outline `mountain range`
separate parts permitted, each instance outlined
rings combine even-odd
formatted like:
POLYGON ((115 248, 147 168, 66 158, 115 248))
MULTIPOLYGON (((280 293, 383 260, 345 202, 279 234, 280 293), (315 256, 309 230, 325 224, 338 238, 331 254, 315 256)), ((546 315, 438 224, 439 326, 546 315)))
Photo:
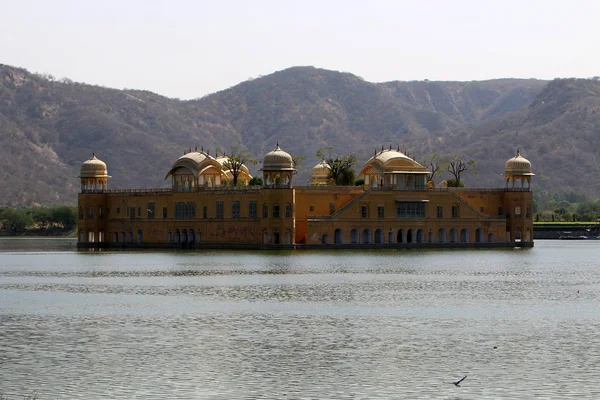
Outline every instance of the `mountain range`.
MULTIPOLYGON (((201 98, 183 101, 140 90, 119 90, 31 73, 24 69, 0 64, 0 205, 26 205, 76 203, 79 167, 94 151, 108 166, 111 188, 166 187, 170 182, 162 180, 172 163, 186 151, 198 147, 215 154, 226 152, 238 144, 243 144, 258 161, 278 144, 291 155, 305 158, 295 179, 298 186, 309 183, 311 167, 319 162, 315 154, 319 149, 331 146, 338 155, 354 154, 358 157, 357 169, 381 147, 398 147, 420 161, 435 152, 441 157, 455 156, 475 160, 477 173, 462 176, 467 186, 502 187, 504 162, 518 151, 533 163, 533 189, 541 193, 576 192, 600 198, 599 162, 596 157, 600 149, 600 81, 593 79, 557 79, 550 81, 531 79, 504 79, 464 82, 414 81, 368 82, 353 74, 310 67, 294 67, 252 80, 201 98)), ((254 175, 259 175, 260 163, 249 168, 254 175)))

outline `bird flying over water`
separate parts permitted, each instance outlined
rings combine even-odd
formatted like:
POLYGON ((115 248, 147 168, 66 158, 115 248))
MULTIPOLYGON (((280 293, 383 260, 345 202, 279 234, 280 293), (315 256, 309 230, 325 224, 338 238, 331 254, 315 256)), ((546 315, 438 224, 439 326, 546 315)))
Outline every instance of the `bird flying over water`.
POLYGON ((453 384, 457 387, 460 387, 460 383, 465 380, 467 376, 465 375, 463 378, 455 382, 450 382, 453 384))

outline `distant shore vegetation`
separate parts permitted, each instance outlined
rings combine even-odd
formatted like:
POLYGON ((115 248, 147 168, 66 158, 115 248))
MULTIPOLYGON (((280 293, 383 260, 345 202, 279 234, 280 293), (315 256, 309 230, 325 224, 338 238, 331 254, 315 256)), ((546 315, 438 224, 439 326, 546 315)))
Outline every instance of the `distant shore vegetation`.
POLYGON ((60 205, 59 206, 45 207, 14 208, 5 206, 0 207, 0 235, 10 236, 17 235, 58 236, 70 235, 75 229, 77 225, 77 221, 76 206, 60 205))

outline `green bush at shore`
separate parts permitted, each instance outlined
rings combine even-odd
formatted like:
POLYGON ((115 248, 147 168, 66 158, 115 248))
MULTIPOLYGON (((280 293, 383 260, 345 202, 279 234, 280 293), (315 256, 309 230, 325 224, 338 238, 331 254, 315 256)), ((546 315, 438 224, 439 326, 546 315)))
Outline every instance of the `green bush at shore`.
POLYGON ((74 230, 77 224, 77 215, 75 206, 60 205, 62 206, 44 207, 14 208, 8 207, 0 207, 0 232, 10 235, 25 234, 52 235, 64 235, 74 230))

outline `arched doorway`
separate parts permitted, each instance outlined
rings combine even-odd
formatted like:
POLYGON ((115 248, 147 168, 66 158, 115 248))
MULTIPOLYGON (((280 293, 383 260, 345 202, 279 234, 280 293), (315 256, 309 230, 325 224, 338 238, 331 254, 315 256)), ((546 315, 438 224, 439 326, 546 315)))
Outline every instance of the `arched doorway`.
POLYGON ((189 243, 195 243, 195 234, 194 229, 190 229, 189 232, 189 236, 188 234, 189 239, 189 243))
POLYGON ((407 231, 406 242, 408 243, 412 243, 414 239, 413 236, 413 229, 411 228, 410 227, 407 231))
POLYGON ((397 243, 404 243, 405 241, 405 236, 404 229, 399 229, 397 235, 397 243))
POLYGON ((143 240, 143 234, 141 229, 138 229, 137 234, 137 244, 141 244, 143 240))
POLYGON ((359 239, 358 229, 352 229, 350 235, 350 243, 355 244, 357 244, 359 239))
POLYGON ((444 228, 439 228, 438 233, 438 243, 446 243, 446 233, 444 228))
POLYGON ((179 229, 176 229, 175 232, 175 236, 174 241, 177 243, 181 242, 180 241, 181 236, 180 233, 179 229))
POLYGON ((323 234, 321 238, 321 244, 328 244, 328 236, 327 234, 323 234))
POLYGON ((481 228, 477 228, 476 231, 476 242, 478 243, 482 243, 483 241, 483 229, 481 228))
POLYGON ((428 243, 434 243, 434 233, 433 231, 429 231, 428 234, 428 243))
POLYGON ((362 235, 362 243, 368 244, 371 243, 371 233, 370 229, 367 228, 363 230, 362 235))
POLYGON ((381 228, 377 228, 375 232, 374 242, 377 244, 382 244, 383 242, 383 231, 381 228))
POLYGON ((417 231, 417 243, 424 243, 425 239, 424 238, 424 233, 423 229, 419 228, 417 231))
POLYGON ((121 232, 121 243, 125 243, 125 239, 126 237, 125 232, 121 232))
POLYGON ((493 233, 489 233, 488 236, 488 243, 493 243, 495 240, 495 235, 493 233))
POLYGON ((188 239, 187 229, 182 229, 181 234, 181 243, 187 243, 188 239))
POLYGON ((460 233, 460 242, 463 243, 468 243, 470 240, 469 231, 465 228, 463 228, 460 233))
POLYGON ((456 243, 457 241, 457 235, 456 230, 455 228, 451 228, 449 232, 449 242, 452 243, 456 243))
POLYGON ((336 228, 334 232, 334 244, 342 244, 343 242, 343 234, 341 229, 340 228, 336 228))

